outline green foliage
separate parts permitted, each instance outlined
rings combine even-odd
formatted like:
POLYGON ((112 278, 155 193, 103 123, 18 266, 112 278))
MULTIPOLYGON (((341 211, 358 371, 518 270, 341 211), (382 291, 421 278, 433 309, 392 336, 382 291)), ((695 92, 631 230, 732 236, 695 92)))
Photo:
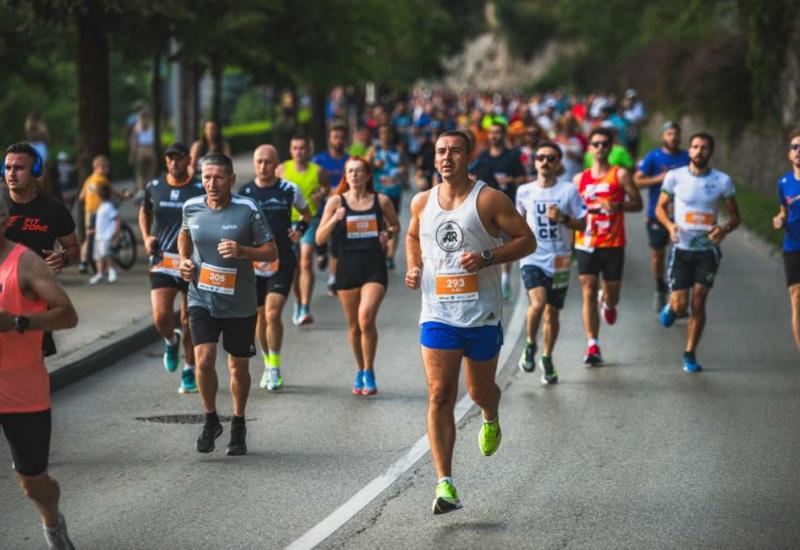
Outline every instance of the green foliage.
POLYGON ((271 110, 264 97, 263 91, 258 88, 252 88, 239 96, 230 119, 233 124, 241 124, 256 120, 265 119, 271 116, 271 110))
POLYGON ((740 184, 736 190, 736 194, 743 223, 766 241, 778 247, 782 246, 784 232, 773 229, 772 218, 778 213, 778 205, 777 194, 771 195, 740 184))

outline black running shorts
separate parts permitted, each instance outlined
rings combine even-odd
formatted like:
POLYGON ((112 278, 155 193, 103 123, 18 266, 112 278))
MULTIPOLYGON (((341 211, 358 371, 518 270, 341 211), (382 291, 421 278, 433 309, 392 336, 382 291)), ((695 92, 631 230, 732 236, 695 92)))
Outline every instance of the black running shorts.
POLYGON ((226 352, 235 357, 251 357, 256 354, 255 341, 255 331, 257 320, 257 315, 241 318, 222 318, 212 317, 207 309, 200 307, 194 306, 189 308, 189 319, 192 338, 194 345, 212 343, 217 344, 221 333, 223 338, 223 347, 226 352))
POLYGON ((30 413, 10 413, 0 414, 0 426, 10 447, 13 463, 13 467, 18 474, 28 477, 36 476, 46 471, 48 466, 51 431, 51 409, 45 411, 30 413))
POLYGON ((650 248, 656 250, 661 250, 667 247, 670 242, 670 235, 668 230, 657 220, 646 220, 646 226, 650 248))
POLYGON ((668 269, 668 279, 671 290, 683 290, 692 288, 696 284, 700 284, 710 288, 713 287, 715 276, 721 260, 721 254, 718 248, 707 250, 694 251, 684 250, 673 247, 670 253, 668 269))
POLYGON ((792 286, 800 283, 800 251, 788 252, 783 253, 785 271, 787 283, 787 286, 792 286))
POLYGON ((608 248, 598 248, 591 252, 580 250, 575 251, 578 264, 578 271, 579 275, 591 275, 598 276, 602 275, 603 280, 608 281, 618 281, 622 279, 624 263, 624 247, 610 247, 608 248))
POLYGON ((342 251, 337 263, 336 276, 336 290, 348 290, 362 287, 366 283, 378 283, 385 287, 388 287, 388 274, 385 255, 382 251, 367 251, 363 252, 351 251, 342 251))
POLYGON ((280 264, 277 273, 270 277, 256 276, 257 288, 257 305, 260 307, 265 304, 267 294, 272 293, 280 294, 285 297, 289 295, 292 285, 296 264, 296 259, 293 253, 280 257, 280 264))
POLYGON ((151 272, 149 275, 150 278, 151 290, 163 288, 174 288, 178 289, 182 292, 187 292, 189 283, 182 278, 164 273, 156 272, 151 272))

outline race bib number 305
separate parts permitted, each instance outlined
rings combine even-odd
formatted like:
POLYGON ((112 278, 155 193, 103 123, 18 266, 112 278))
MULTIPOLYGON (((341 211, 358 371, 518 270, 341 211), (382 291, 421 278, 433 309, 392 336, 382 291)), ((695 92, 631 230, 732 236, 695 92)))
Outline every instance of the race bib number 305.
POLYGON ((364 215, 351 215, 346 217, 347 239, 356 239, 377 237, 379 233, 378 223, 375 214, 368 214, 364 215))
POLYGON ((478 277, 477 273, 460 273, 456 274, 436 274, 436 297, 441 302, 455 302, 476 300, 479 298, 478 277))
POLYGON ((197 286, 199 289, 226 295, 234 295, 237 272, 236 268, 230 268, 215 266, 204 262, 201 266, 199 278, 197 286))

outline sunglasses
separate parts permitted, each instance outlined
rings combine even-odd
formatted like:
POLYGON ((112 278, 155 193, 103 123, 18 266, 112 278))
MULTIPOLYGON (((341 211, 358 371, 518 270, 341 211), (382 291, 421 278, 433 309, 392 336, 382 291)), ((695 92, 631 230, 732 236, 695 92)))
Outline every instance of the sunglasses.
POLYGON ((599 149, 601 148, 605 148, 610 147, 610 142, 606 140, 602 140, 604 141, 594 141, 590 143, 591 146, 599 149))
POLYGON ((535 160, 541 162, 545 162, 545 161, 554 163, 558 161, 558 156, 554 155, 539 154, 535 156, 535 160))
POLYGON ((788 147, 793 151, 800 151, 800 144, 792 144, 788 147))

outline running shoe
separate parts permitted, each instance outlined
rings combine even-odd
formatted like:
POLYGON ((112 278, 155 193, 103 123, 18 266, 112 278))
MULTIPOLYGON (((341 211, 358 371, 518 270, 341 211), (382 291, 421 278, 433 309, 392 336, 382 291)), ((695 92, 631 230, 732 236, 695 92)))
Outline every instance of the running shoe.
POLYGON ((318 254, 316 260, 317 267, 319 271, 325 271, 328 266, 328 255, 326 251, 318 254))
POLYGON ((554 367, 551 357, 541 356, 539 360, 540 369, 542 370, 541 382, 545 385, 550 385, 558 383, 558 375, 554 367))
POLYGON ((487 457, 493 455, 499 447, 502 437, 502 433, 499 424, 499 419, 496 419, 492 422, 483 422, 479 435, 479 445, 482 454, 487 457))
POLYGON ((659 290, 654 293, 653 299, 653 307, 656 312, 660 312, 667 303, 667 292, 659 290))
POLYGON ((519 368, 524 372, 529 373, 533 372, 535 369, 535 363, 536 343, 526 343, 525 347, 518 363, 519 368))
POLYGON ((389 257, 386 258, 387 269, 391 270, 395 270, 396 266, 394 258, 389 257))
POLYGON ((194 369, 188 368, 182 369, 181 380, 181 384, 178 391, 181 394, 197 393, 198 391, 194 369))
POLYGON ((337 291, 335 282, 335 278, 329 278, 327 284, 327 292, 328 296, 333 297, 337 296, 337 291))
POLYGON ((364 371, 358 370, 357 369, 353 386, 353 394, 358 396, 362 395, 363 390, 364 386, 364 371))
POLYGON ((674 323, 677 317, 676 313, 672 310, 669 303, 666 303, 660 311, 659 316, 659 320, 662 325, 666 328, 671 327, 674 323))
POLYGON ((510 281, 508 281, 508 282, 502 285, 502 289, 503 299, 506 302, 510 301, 512 296, 512 290, 510 281))
POLYGON ((298 314, 297 319, 295 324, 299 326, 311 324, 314 322, 313 317, 310 313, 309 305, 301 305, 298 314))
POLYGON ((449 481, 443 481, 437 484, 435 491, 435 498, 432 506, 432 510, 435 515, 443 514, 457 510, 462 508, 456 489, 449 481))
POLYGON ((113 283, 117 281, 118 279, 118 274, 116 270, 112 268, 110 268, 108 272, 108 281, 109 283, 113 283))
POLYGON ((47 543, 50 549, 63 550, 75 550, 75 546, 73 544, 68 535, 66 522, 63 514, 59 513, 59 522, 57 526, 53 528, 43 526, 44 535, 47 543))
POLYGON ((590 367, 603 365, 603 361, 599 346, 595 344, 588 347, 586 354, 584 358, 584 363, 590 367))
POLYGON ((371 396, 377 394, 378 390, 375 379, 374 370, 364 370, 363 373, 363 383, 362 396, 371 396))
POLYGON ((684 372, 692 374, 700 372, 703 370, 702 367, 696 360, 695 354, 692 352, 685 352, 683 358, 683 368, 684 372))
POLYGON ((165 369, 169 372, 175 372, 179 366, 180 360, 180 349, 182 334, 179 329, 174 329, 175 341, 174 345, 165 343, 164 349, 163 362, 165 369))
POLYGON ((246 427, 244 423, 240 424, 232 423, 231 428, 231 434, 230 441, 226 449, 226 455, 231 456, 239 456, 247 454, 246 437, 246 427))
POLYGON ((88 282, 90 285, 94 285, 98 284, 102 282, 104 278, 102 273, 97 273, 91 277, 88 282))
POLYGON ((88 262, 81 261, 79 264, 79 273, 84 274, 88 273, 89 268, 88 263, 88 262))
POLYGON ((284 384, 284 381, 281 375, 280 368, 276 367, 272 367, 265 371, 265 375, 267 379, 267 382, 265 386, 268 391, 278 391, 282 389, 284 384))
POLYGON ((300 307, 299 303, 295 302, 292 315, 292 322, 295 326, 299 326, 298 318, 299 316, 300 311, 300 307))
POLYGON ((617 319, 617 312, 616 307, 611 307, 604 303, 602 303, 601 307, 603 314, 605 320, 608 325, 614 325, 617 319))
POLYGON ((201 453, 211 453, 215 448, 215 439, 219 437, 223 432, 223 426, 219 423, 214 424, 205 424, 199 437, 196 442, 196 450, 201 453))

